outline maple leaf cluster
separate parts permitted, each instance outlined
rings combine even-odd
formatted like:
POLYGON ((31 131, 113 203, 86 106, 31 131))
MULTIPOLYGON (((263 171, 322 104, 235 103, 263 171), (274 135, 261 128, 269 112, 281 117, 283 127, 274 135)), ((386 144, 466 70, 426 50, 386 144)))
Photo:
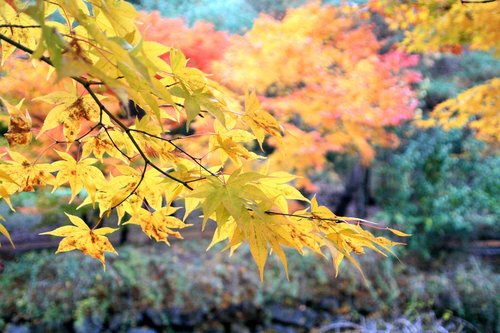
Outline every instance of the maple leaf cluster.
MULTIPOLYGON (((78 250, 105 263, 104 252, 116 253, 107 236, 125 224, 137 225, 148 237, 169 244, 169 237, 182 238, 180 231, 191 225, 188 221, 196 210, 203 214, 202 227, 212 219, 217 225, 212 244, 225 241, 232 252, 246 242, 263 278, 264 266, 271 251, 277 255, 287 270, 284 246, 303 253, 308 249, 319 254, 331 252, 336 269, 345 257, 357 266, 354 255, 363 253, 368 248, 384 254, 391 251, 390 247, 398 244, 361 228, 372 223, 363 220, 337 216, 327 208, 305 198, 291 183, 297 178, 287 172, 271 170, 266 159, 251 149, 254 143, 262 145, 267 138, 282 141, 282 126, 251 91, 240 100, 197 68, 188 67, 185 55, 176 48, 144 39, 136 25, 139 15, 130 3, 113 0, 71 0, 29 3, 1 0, 0 5, 0 36, 3 65, 15 56, 15 49, 26 54, 40 66, 50 67, 56 82, 51 91, 34 97, 26 96, 32 102, 50 105, 50 110, 37 122, 31 122, 28 110, 22 104, 2 100, 9 117, 9 129, 6 135, 9 145, 0 161, 0 196, 12 207, 10 197, 18 192, 35 191, 45 187, 69 187, 72 201, 78 196, 82 198, 81 206, 91 205, 99 210, 99 219, 91 228, 76 216, 68 215, 71 224, 43 234, 63 237, 57 252, 78 250), (174 129, 206 126, 207 131, 194 135, 176 135, 174 129), (290 204, 295 199, 310 205, 305 209, 291 211, 290 204), (115 229, 105 226, 111 213, 116 213, 119 221, 115 229), (139 117, 131 116, 130 100, 144 113, 139 117), (173 202, 184 205, 184 217, 178 218, 173 202), (35 143, 43 146, 41 153, 34 157, 30 149, 35 143), (204 155, 198 158, 191 149, 202 144, 204 155)), ((377 227, 401 236, 406 234, 388 228, 377 227)), ((0 224, 0 232, 10 240, 8 231, 0 224)))

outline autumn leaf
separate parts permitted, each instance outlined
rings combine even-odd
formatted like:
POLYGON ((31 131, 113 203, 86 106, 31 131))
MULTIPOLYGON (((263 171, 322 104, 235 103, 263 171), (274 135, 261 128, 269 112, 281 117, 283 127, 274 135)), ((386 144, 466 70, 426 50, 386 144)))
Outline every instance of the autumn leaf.
POLYGON ((85 254, 101 261, 104 269, 106 268, 105 261, 104 252, 110 252, 118 254, 113 247, 106 235, 118 230, 113 228, 106 227, 94 229, 90 229, 86 223, 81 218, 66 213, 73 226, 62 226, 52 231, 41 233, 41 235, 50 235, 60 237, 64 237, 59 244, 56 254, 62 252, 66 252, 74 250, 80 250, 85 254))
POLYGON ((126 161, 127 159, 123 154, 123 152, 131 155, 135 152, 134 147, 125 133, 117 130, 110 130, 106 131, 101 131, 98 135, 87 138, 83 144, 82 155, 82 159, 92 155, 102 162, 104 161, 105 154, 111 157, 126 161), (116 147, 120 148, 119 151, 116 147))
POLYGON ((71 194, 70 204, 77 195, 84 189, 87 191, 92 202, 95 202, 95 198, 97 187, 101 187, 105 180, 101 170, 92 165, 98 161, 93 158, 84 158, 77 161, 70 155, 64 152, 56 151, 63 160, 57 161, 51 164, 54 170, 57 171, 56 180, 56 185, 54 189, 68 182, 70 186, 72 195, 71 194))
POLYGON ((8 142, 11 147, 18 145, 26 145, 30 143, 32 138, 31 128, 32 124, 30 116, 28 112, 21 109, 24 99, 20 101, 16 106, 12 105, 4 99, 0 97, 0 100, 7 110, 9 114, 10 118, 8 131, 4 135, 8 142))
POLYGON ((412 235, 410 234, 408 234, 395 229, 389 228, 386 229, 390 231, 394 234, 398 236, 404 237, 408 237, 412 235))
POLYGON ((262 109, 260 103, 257 98, 254 92, 247 92, 245 96, 245 114, 243 118, 249 125, 257 139, 258 142, 261 148, 266 134, 268 134, 274 137, 279 138, 281 137, 283 130, 282 126, 278 122, 272 115, 262 109))
MULTIPOLYGON (((39 33, 35 26, 38 24, 30 17, 22 12, 18 13, 8 2, 2 1, 0 4, 0 25, 11 25, 30 26, 33 28, 19 29, 9 29, 7 26, 0 28, 0 34, 5 35, 14 41, 19 42, 33 49, 36 44, 36 37, 39 33)), ((3 66, 6 60, 12 55, 16 48, 16 47, 2 40, 0 41, 2 58, 1 59, 1 65, 3 66)))
POLYGON ((106 30, 110 28, 114 30, 116 34, 123 37, 127 37, 136 30, 135 20, 138 15, 137 11, 134 9, 133 5, 125 1, 103 0, 104 1, 94 2, 95 6, 95 15, 99 18, 97 22, 99 22, 100 26, 106 30))
POLYGON ((41 97, 35 98, 34 101, 41 101, 56 105, 47 115, 37 137, 38 138, 45 132, 58 126, 63 124, 63 132, 68 142, 73 142, 77 137, 80 131, 81 125, 84 120, 95 122, 99 121, 100 117, 100 110, 93 99, 91 95, 80 96, 77 91, 76 86, 70 91, 57 91, 41 97))
POLYGON ((6 164, 0 165, 0 170, 6 172, 10 177, 16 181, 16 183, 8 183, 8 186, 17 188, 15 191, 28 192, 33 192, 37 186, 38 187, 49 185, 53 185, 55 180, 54 176, 51 173, 53 169, 50 164, 29 162, 26 157, 19 153, 11 151, 8 153, 12 160, 6 162, 6 164))
POLYGON ((126 224, 135 224, 140 225, 145 234, 159 242, 164 242, 169 245, 168 236, 172 236, 179 239, 183 238, 179 232, 171 229, 182 229, 191 226, 191 224, 186 224, 174 216, 170 216, 178 209, 171 207, 163 207, 163 208, 154 212, 151 212, 142 208, 139 209, 126 224))

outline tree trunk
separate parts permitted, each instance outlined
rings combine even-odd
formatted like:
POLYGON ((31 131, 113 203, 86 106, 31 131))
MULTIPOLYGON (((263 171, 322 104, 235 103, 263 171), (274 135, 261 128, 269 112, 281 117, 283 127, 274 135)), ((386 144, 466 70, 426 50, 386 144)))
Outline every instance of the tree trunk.
POLYGON ((363 218, 367 216, 367 207, 370 201, 374 201, 369 192, 369 177, 370 173, 368 168, 364 166, 359 162, 356 162, 352 168, 346 183, 344 191, 340 197, 339 201, 335 208, 335 214, 342 216, 348 215, 348 209, 351 202, 354 201, 355 215, 357 217, 363 218))

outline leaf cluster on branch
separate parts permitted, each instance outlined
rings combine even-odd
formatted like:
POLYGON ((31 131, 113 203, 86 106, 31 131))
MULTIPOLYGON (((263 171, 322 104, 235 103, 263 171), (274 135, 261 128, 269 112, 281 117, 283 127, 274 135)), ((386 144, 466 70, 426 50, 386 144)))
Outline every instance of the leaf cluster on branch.
MULTIPOLYGON (((367 247, 385 255, 396 243, 361 228, 372 223, 360 219, 339 217, 314 199, 310 201, 289 183, 296 178, 285 172, 270 172, 264 157, 253 152, 251 145, 256 140, 261 146, 265 137, 282 138, 280 123, 263 109, 254 93, 246 93, 243 108, 233 109, 234 100, 225 94, 225 90, 199 70, 188 66, 186 57, 177 49, 144 39, 136 26, 137 12, 128 2, 113 0, 58 0, 30 2, 1 0, 0 5, 0 36, 3 64, 20 52, 28 55, 39 66, 50 66, 58 82, 65 82, 61 88, 36 98, 36 102, 49 104, 52 108, 38 125, 32 123, 27 109, 21 104, 2 100, 10 119, 7 135, 10 147, 5 149, 0 164, 0 195, 9 205, 12 194, 44 188, 70 187, 72 200, 77 196, 84 198, 80 206, 91 205, 99 210, 99 220, 91 227, 75 216, 68 215, 71 224, 43 234, 63 237, 56 252, 79 250, 105 263, 104 252, 116 252, 107 236, 127 224, 138 225, 148 237, 169 244, 169 237, 182 238, 180 231, 190 225, 187 220, 197 208, 203 212, 203 227, 209 219, 217 223, 212 244, 225 241, 231 252, 247 242, 262 277, 269 251, 276 253, 287 270, 284 246, 302 253, 307 249, 319 254, 331 252, 336 269, 345 257, 357 266, 354 255, 363 253, 367 247), (177 135, 172 130, 184 126, 189 130, 191 123, 200 117, 213 119, 211 132, 198 135, 177 135), (189 152, 190 143, 201 136, 209 137, 203 156, 198 157, 189 152), (299 200, 311 204, 307 209, 289 211, 290 200, 299 200), (103 226, 113 211, 119 218, 116 228, 103 226), (141 117, 132 117, 129 100, 145 114, 141 117), (184 218, 177 217, 174 202, 183 203, 184 218), (36 157, 30 149, 37 143, 44 147, 36 157)), ((387 228, 372 226, 403 236, 407 234, 387 228)), ((7 231, 2 225, 0 232, 10 239, 7 231)))

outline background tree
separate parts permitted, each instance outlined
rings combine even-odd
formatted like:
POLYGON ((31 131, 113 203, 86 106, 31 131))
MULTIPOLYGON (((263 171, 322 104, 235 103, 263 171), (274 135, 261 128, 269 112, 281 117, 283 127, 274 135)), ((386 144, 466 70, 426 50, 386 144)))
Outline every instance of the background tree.
MULTIPOLYGON (((387 49, 385 41, 377 39, 368 13, 353 5, 336 7, 315 2, 289 11, 280 21, 264 14, 256 20, 252 29, 242 36, 231 35, 231 47, 226 51, 224 60, 214 66, 220 81, 239 92, 249 86, 254 88, 261 97, 265 108, 285 121, 284 127, 290 135, 284 137, 282 146, 269 141, 274 146, 271 161, 279 168, 289 168, 302 177, 297 184, 311 190, 315 189, 309 179, 314 172, 327 168, 327 156, 329 152, 349 153, 359 157, 360 162, 353 169, 345 191, 336 209, 344 212, 353 194, 366 182, 366 167, 374 158, 375 146, 392 147, 397 145, 398 139, 391 129, 412 118, 417 104, 416 93, 411 86, 420 80, 419 74, 409 68, 417 64, 418 58, 397 50, 387 49), (280 148, 291 146, 298 147, 294 150, 280 148)), ((366 215, 364 202, 357 214, 366 215)))
MULTIPOLYGON (((182 51, 189 60, 189 66, 197 68, 209 74, 212 72, 211 66, 214 61, 221 59, 226 49, 229 45, 229 38, 227 32, 216 31, 213 24, 202 21, 198 21, 189 28, 183 20, 179 18, 171 19, 161 17, 159 11, 154 11, 150 13, 141 12, 139 18, 140 23, 139 28, 146 39, 170 45, 182 51)), ((168 60, 168 53, 163 59, 168 60)))
MULTIPOLYGON (((370 7, 383 14, 390 27, 395 30, 404 30, 404 38, 400 44, 402 48, 412 52, 427 52, 450 51, 454 53, 460 53, 469 50, 492 52, 497 58, 500 54, 500 32, 498 28, 500 19, 497 14, 500 9, 500 2, 471 1, 467 2, 450 0, 446 1, 426 1, 406 2, 386 0, 370 1, 370 7)), ((500 140, 498 128, 500 127, 499 105, 500 82, 498 78, 494 78, 462 93, 454 98, 437 105, 429 117, 419 124, 426 126, 440 125, 446 130, 467 126, 473 130, 478 138, 497 145, 500 140)))
POLYGON ((377 192, 382 210, 378 218, 398 224, 405 224, 418 235, 409 241, 409 249, 420 257, 429 260, 452 249, 470 249, 477 245, 478 240, 497 239, 498 229, 494 222, 499 213, 493 198, 500 188, 493 171, 498 163, 498 135, 499 131, 498 102, 498 78, 500 71, 500 63, 498 59, 498 28, 498 2, 490 3, 450 1, 370 1, 370 8, 381 14, 392 30, 399 47, 405 50, 422 54, 422 60, 418 68, 422 72, 423 80, 420 88, 421 110, 414 125, 405 128, 401 135, 404 145, 393 153, 382 152, 375 171, 377 192), (391 169, 382 166, 390 163, 391 169))

